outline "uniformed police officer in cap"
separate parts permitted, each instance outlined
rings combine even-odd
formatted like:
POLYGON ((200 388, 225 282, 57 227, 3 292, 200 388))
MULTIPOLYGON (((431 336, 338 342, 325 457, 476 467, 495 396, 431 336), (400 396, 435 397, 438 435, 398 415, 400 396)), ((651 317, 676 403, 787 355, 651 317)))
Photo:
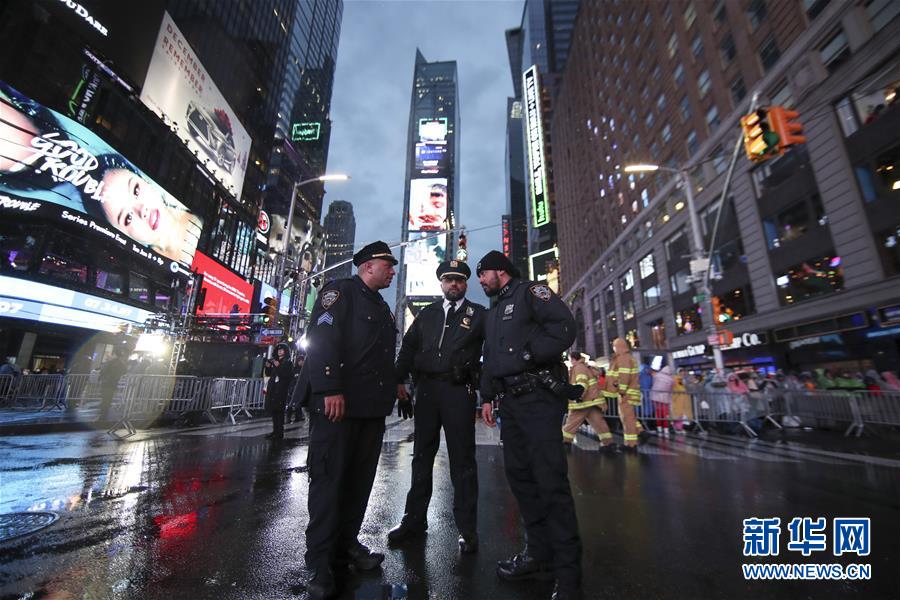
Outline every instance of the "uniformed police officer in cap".
POLYGON ((379 241, 368 245, 353 256, 353 263, 358 269, 356 277, 332 281, 323 288, 314 306, 307 335, 308 344, 307 365, 311 390, 310 411, 310 438, 307 462, 310 480, 308 498, 309 520, 306 532, 306 565, 313 573, 306 589, 312 598, 327 598, 336 594, 335 571, 350 566, 362 571, 377 568, 385 558, 383 554, 371 551, 359 542, 358 535, 372 487, 381 450, 386 416, 392 411, 397 391, 394 370, 394 356, 397 332, 392 313, 378 291, 389 286, 394 276, 397 262, 386 243, 379 241))
POLYGON ((575 340, 575 321, 568 307, 546 284, 521 280, 515 266, 499 251, 491 251, 477 264, 477 275, 486 294, 498 300, 486 316, 486 337, 481 385, 483 419, 490 426, 494 425, 491 400, 500 397, 499 410, 503 425, 501 430, 507 479, 519 506, 526 532, 526 548, 509 559, 498 562, 497 575, 506 580, 556 578, 552 599, 581 598, 581 547, 575 510, 567 474, 567 463, 560 426, 567 407, 565 367, 561 355, 575 340))
POLYGON ((441 263, 436 271, 444 298, 423 308, 403 338, 396 365, 398 381, 397 395, 401 402, 410 401, 405 382, 411 373, 415 388, 415 431, 411 486, 407 496, 405 512, 402 522, 389 533, 388 538, 392 544, 424 534, 427 527, 427 512, 432 492, 432 473, 443 427, 449 456, 451 480, 454 488, 453 511, 459 535, 458 544, 463 553, 477 551, 476 512, 478 489, 475 455, 475 433, 474 412, 476 408, 481 351, 484 339, 484 324, 485 308, 466 299, 467 282, 472 272, 465 262, 452 260, 441 263))

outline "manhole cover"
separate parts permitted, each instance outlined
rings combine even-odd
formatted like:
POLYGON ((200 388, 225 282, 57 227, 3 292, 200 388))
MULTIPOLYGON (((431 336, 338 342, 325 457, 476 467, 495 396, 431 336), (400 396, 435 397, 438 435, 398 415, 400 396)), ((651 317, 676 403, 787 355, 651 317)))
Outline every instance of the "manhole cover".
POLYGON ((51 525, 59 518, 58 514, 50 512, 21 512, 17 513, 9 513, 0 515, 0 542, 21 536, 33 533, 51 525))

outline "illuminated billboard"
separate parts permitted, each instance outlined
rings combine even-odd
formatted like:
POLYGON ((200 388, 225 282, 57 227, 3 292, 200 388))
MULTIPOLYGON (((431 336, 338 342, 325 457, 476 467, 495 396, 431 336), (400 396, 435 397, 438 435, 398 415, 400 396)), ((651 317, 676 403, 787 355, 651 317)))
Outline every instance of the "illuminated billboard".
POLYGON ((137 256, 161 266, 177 261, 186 265, 191 264, 202 228, 202 219, 193 213, 103 140, 80 124, 41 105, 0 81, 0 216, 12 220, 31 215, 62 221, 83 229, 86 235, 113 242, 137 256))
POLYGON ((446 141, 448 132, 448 121, 446 117, 438 118, 423 118, 419 119, 419 124, 418 128, 419 136, 419 140, 423 142, 442 142, 446 141))
POLYGON ((410 180, 408 230, 440 230, 448 228, 446 224, 448 207, 447 178, 420 178, 410 180))
POLYGON ((539 227, 550 223, 549 206, 549 201, 546 182, 547 176, 544 158, 544 138, 542 128, 542 112, 540 98, 540 88, 537 67, 533 66, 523 74, 523 87, 525 95, 526 111, 525 111, 530 180, 532 203, 532 218, 534 227, 539 227))
POLYGON ((16 278, 0 276, 0 317, 37 321, 42 323, 57 324, 109 332, 118 332, 123 324, 142 325, 153 315, 149 311, 108 299, 58 287, 16 278))
MULTIPOLYGON (((266 298, 275 298, 277 293, 276 288, 263 282, 259 282, 260 292, 256 310, 253 312, 260 313, 264 313, 266 306, 264 302, 266 298)), ((286 316, 290 314, 291 294, 291 289, 289 288, 282 292, 278 305, 278 313, 286 316)))
POLYGON ((442 296, 441 287, 436 275, 436 268, 445 260, 447 247, 447 235, 426 231, 424 232, 409 232, 410 243, 405 247, 404 258, 404 263, 406 267, 406 287, 405 291, 407 296, 442 296))
POLYGON ((435 174, 447 167, 447 144, 420 142, 416 144, 415 153, 416 159, 416 170, 422 173, 431 174, 435 174))
POLYGON ((555 245, 553 248, 533 254, 529 255, 529 279, 536 281, 544 281, 551 285, 554 291, 559 291, 553 286, 557 277, 559 251, 555 245))
POLYGON ((253 294, 253 286, 236 274, 209 257, 198 251, 195 255, 191 270, 204 276, 196 309, 196 315, 206 315, 249 314, 251 310, 251 301, 253 294))
POLYGON ((252 138, 243 127, 171 17, 164 14, 140 98, 151 110, 175 123, 182 139, 192 151, 204 160, 207 167, 235 197, 240 198, 252 138))

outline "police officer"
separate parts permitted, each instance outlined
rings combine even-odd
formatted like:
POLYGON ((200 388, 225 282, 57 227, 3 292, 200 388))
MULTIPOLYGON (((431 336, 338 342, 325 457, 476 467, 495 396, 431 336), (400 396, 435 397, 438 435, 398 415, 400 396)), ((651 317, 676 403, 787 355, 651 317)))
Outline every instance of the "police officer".
POLYGON ((378 291, 391 285, 397 262, 386 243, 379 241, 368 245, 353 256, 353 263, 358 269, 356 277, 332 281, 324 287, 314 306, 307 335, 308 351, 306 362, 311 389, 310 410, 310 438, 307 461, 310 479, 308 498, 309 521, 306 531, 306 564, 313 574, 306 590, 312 598, 327 598, 336 594, 335 571, 351 565, 358 570, 376 569, 384 559, 384 554, 371 551, 357 540, 373 483, 381 450, 386 417, 392 410, 396 392, 394 357, 397 331, 392 313, 378 291))
POLYGON ((477 551, 476 512, 478 489, 475 455, 474 411, 477 403, 476 394, 484 334, 485 308, 464 299, 471 270, 465 262, 453 260, 440 263, 436 274, 441 283, 444 300, 435 302, 422 309, 403 338, 396 366, 398 381, 397 395, 401 402, 410 400, 405 382, 411 372, 415 388, 415 435, 411 486, 407 496, 405 514, 400 524, 388 534, 389 542, 396 543, 420 535, 427 529, 427 512, 432 492, 432 474, 435 456, 440 444, 440 430, 444 428, 450 465, 450 475, 454 490, 453 511, 459 535, 458 544, 462 552, 471 553, 477 551))
POLYGON ((266 390, 265 407, 272 417, 273 431, 265 437, 274 441, 283 440, 286 403, 293 379, 293 368, 291 362, 291 353, 289 344, 283 343, 277 344, 273 358, 267 360, 265 364, 265 374, 269 377, 266 390))
POLYGON ((492 250, 478 263, 477 273, 485 294, 498 300, 487 314, 483 372, 481 380, 482 417, 489 426, 495 425, 490 400, 502 395, 499 408, 506 474, 523 519, 526 532, 526 548, 509 559, 498 562, 497 573, 502 580, 557 579, 552 598, 558 600, 581 597, 581 545, 573 500, 567 475, 567 464, 560 426, 568 404, 564 394, 566 372, 561 355, 575 340, 575 320, 565 304, 546 284, 520 280, 518 271, 505 255, 492 250))

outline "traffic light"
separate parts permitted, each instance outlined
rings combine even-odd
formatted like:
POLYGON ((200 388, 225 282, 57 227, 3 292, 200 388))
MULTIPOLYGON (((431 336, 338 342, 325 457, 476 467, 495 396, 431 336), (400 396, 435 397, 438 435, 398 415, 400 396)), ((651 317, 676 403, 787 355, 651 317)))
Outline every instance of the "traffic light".
POLYGON ((743 133, 745 151, 747 158, 754 162, 762 162, 776 156, 780 156, 783 152, 779 145, 779 134, 773 130, 767 109, 760 109, 755 112, 744 116, 740 120, 743 133))
POLYGON ((779 136, 778 145, 780 153, 783 153, 786 148, 798 144, 802 144, 806 142, 806 138, 803 134, 803 126, 800 122, 795 120, 799 117, 799 112, 780 106, 771 106, 768 111, 768 119, 772 130, 779 136))
POLYGON ((271 297, 266 297, 264 301, 263 320, 263 324, 273 324, 277 318, 277 314, 278 304, 276 299, 271 297))
POLYGON ((713 322, 717 327, 723 322, 722 315, 722 310, 721 303, 719 297, 713 296, 711 300, 713 312, 713 322))

